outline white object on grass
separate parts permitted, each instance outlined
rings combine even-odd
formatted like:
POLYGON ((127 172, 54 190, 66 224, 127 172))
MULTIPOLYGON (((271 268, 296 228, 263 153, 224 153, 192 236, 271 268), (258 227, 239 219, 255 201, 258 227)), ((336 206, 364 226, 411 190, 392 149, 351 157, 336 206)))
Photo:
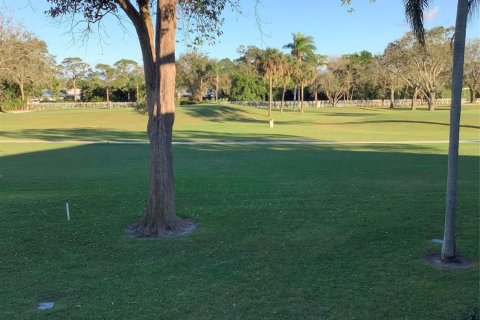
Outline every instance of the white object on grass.
POLYGON ((38 310, 48 310, 53 308, 54 304, 54 302, 42 302, 38 304, 38 310))
POLYGON ((70 204, 66 203, 66 209, 67 221, 70 221, 70 218, 69 205, 70 204))

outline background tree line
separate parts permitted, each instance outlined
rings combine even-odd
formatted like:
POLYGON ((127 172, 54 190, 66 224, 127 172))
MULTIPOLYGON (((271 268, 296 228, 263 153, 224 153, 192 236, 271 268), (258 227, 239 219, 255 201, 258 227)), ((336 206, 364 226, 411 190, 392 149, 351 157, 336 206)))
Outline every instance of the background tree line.
MULTIPOLYGON (((296 101, 295 107, 303 112, 304 101, 329 100, 334 107, 340 100, 364 100, 381 99, 386 106, 395 107, 395 99, 411 99, 411 108, 415 109, 418 99, 426 101, 430 110, 434 110, 435 98, 449 96, 448 86, 451 81, 452 58, 451 41, 453 34, 452 28, 437 27, 426 32, 425 47, 421 47, 416 37, 410 32, 389 44, 382 54, 376 55, 366 51, 334 57, 328 57, 318 54, 313 38, 300 33, 293 34, 291 43, 286 44, 282 49, 274 48, 261 49, 255 46, 240 46, 237 59, 213 59, 198 51, 185 52, 177 60, 177 94, 190 102, 198 102, 206 99, 215 100, 226 99, 234 101, 270 101, 270 111, 273 101, 280 101, 280 108, 283 112, 284 101, 296 101)), ((49 53, 46 44, 11 19, 0 16, 0 104, 4 109, 20 107, 33 98, 48 100, 67 99, 93 102, 108 101, 139 101, 145 94, 143 67, 133 60, 122 59, 111 65, 102 63, 92 66, 77 57, 66 58, 57 66, 54 57, 49 53)), ((470 101, 475 102, 480 93, 480 39, 474 39, 467 42, 465 60, 464 87, 470 101)))
MULTIPOLYGON (((301 111, 304 100, 329 100, 334 107, 340 100, 364 100, 381 99, 387 105, 394 108, 396 99, 411 99, 411 108, 415 109, 418 99, 423 99, 428 105, 430 110, 434 110, 435 99, 440 97, 449 98, 449 85, 451 81, 452 61, 451 41, 453 34, 453 28, 438 27, 427 31, 425 36, 426 46, 422 47, 413 33, 408 32, 401 38, 390 43, 382 54, 376 55, 366 51, 334 57, 327 57, 316 53, 316 48, 313 38, 299 33, 293 34, 292 42, 284 46, 289 52, 274 48, 261 49, 255 46, 242 46, 237 50, 239 57, 234 60, 226 59, 218 60, 209 58, 206 54, 194 51, 181 55, 178 60, 177 88, 193 101, 200 101, 206 98, 217 100, 224 98, 237 101, 250 101, 275 100, 281 102, 281 110, 285 100, 297 101, 296 105, 301 111)), ((467 42, 465 61, 464 87, 469 91, 464 93, 473 104, 480 93, 480 39, 474 39, 467 42)))

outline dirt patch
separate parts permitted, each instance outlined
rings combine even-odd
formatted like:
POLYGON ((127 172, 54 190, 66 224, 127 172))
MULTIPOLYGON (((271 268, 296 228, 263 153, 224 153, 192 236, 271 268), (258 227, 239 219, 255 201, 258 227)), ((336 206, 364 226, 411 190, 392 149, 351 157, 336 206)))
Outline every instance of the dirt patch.
POLYGON ((454 259, 449 260, 447 261, 443 261, 440 254, 428 254, 424 259, 425 262, 430 265, 437 269, 441 270, 464 269, 473 267, 476 264, 464 257, 458 256, 454 259))

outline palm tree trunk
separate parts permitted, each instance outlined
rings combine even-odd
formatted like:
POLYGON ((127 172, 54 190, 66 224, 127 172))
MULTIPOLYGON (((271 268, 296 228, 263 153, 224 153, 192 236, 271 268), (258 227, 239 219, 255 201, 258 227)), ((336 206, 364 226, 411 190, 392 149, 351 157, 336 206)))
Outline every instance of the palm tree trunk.
POLYGON ((218 98, 219 94, 218 96, 219 86, 219 76, 217 73, 216 77, 215 90, 215 101, 217 101, 218 103, 218 98))
POLYGON ((456 255, 456 248, 455 233, 457 180, 458 166, 459 132, 460 126, 461 104, 463 77, 464 60, 466 33, 466 28, 468 13, 468 0, 458 0, 455 30, 455 38, 453 52, 452 92, 451 108, 450 113, 450 124, 449 143, 448 164, 445 217, 444 239, 442 249, 442 261, 449 261, 455 259, 456 255))
POLYGON ((282 98, 280 108, 280 112, 283 113, 283 108, 285 99, 286 87, 287 87, 286 83, 284 83, 282 95, 282 98))
POLYGON ((300 89, 301 90, 300 93, 301 100, 300 104, 301 112, 302 116, 304 113, 304 86, 302 82, 300 89))
POLYGON ((269 76, 269 106, 268 117, 271 118, 272 110, 272 106, 273 84, 273 80, 272 76, 269 76))

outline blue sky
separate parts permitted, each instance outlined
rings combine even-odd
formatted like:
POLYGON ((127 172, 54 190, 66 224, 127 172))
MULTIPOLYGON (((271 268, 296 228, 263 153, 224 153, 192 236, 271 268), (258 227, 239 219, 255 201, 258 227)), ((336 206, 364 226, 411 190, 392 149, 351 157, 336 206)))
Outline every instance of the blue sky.
MULTIPOLYGON (((214 46, 206 45, 199 49, 215 58, 238 58, 237 49, 240 45, 255 45, 262 48, 271 47, 281 48, 285 44, 291 41, 292 33, 299 32, 312 36, 315 40, 319 54, 330 55, 339 55, 367 50, 375 54, 381 53, 388 43, 400 38, 409 28, 405 20, 402 0, 377 0, 372 3, 368 0, 352 0, 353 12, 349 13, 346 7, 341 5, 339 0, 262 0, 255 13, 255 0, 241 0, 241 14, 228 9, 224 12, 225 23, 222 29, 223 33, 214 46), (256 21, 261 20, 260 27, 256 21)), ((3 0, 0 4, 0 10, 5 14, 21 22, 27 30, 35 34, 47 43, 50 52, 56 56, 58 62, 67 57, 78 56, 90 64, 105 63, 111 64, 122 58, 132 59, 141 63, 141 53, 134 30, 126 20, 121 27, 115 17, 108 17, 104 20, 101 30, 97 30, 86 40, 82 40, 81 34, 71 34, 70 23, 52 20, 42 13, 49 8, 46 0, 3 0)), ((426 28, 455 25, 456 0, 433 0, 425 19, 426 28)), ((480 25, 478 15, 469 23, 467 38, 480 37, 480 25)), ((183 35, 178 33, 177 56, 187 50, 183 35)))

